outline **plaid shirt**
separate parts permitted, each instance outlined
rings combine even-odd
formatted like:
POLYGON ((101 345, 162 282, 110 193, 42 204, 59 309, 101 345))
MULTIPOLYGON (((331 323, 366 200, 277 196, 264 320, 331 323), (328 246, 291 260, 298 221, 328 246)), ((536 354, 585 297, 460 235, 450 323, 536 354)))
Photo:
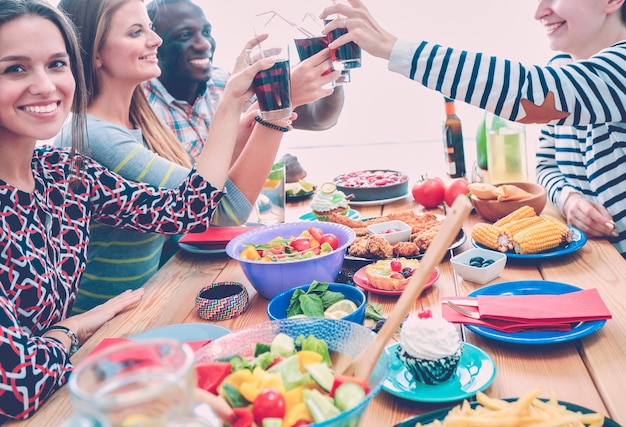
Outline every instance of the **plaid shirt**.
POLYGON ((175 99, 156 77, 144 84, 143 88, 149 103, 159 118, 171 129, 175 132, 177 138, 183 145, 194 161, 199 155, 207 138, 209 129, 226 84, 231 74, 218 68, 213 68, 212 77, 207 83, 205 90, 199 95, 193 105, 189 105, 186 101, 175 99))

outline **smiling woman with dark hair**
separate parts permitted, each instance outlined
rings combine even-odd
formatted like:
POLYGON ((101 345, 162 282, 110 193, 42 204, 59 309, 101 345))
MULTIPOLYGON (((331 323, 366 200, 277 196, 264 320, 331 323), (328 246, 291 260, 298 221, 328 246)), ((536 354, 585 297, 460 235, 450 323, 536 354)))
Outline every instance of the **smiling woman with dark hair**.
MULTIPOLYGON (((71 23, 53 7, 43 0, 1 0, 0 5, 0 267, 0 407, 0 424, 9 418, 20 419, 29 417, 60 387, 65 384, 73 368, 70 358, 80 345, 110 319, 137 303, 143 295, 143 289, 125 292, 82 314, 70 316, 86 261, 92 221, 143 233, 176 234, 205 230, 223 194, 227 168, 210 168, 206 162, 188 172, 177 187, 167 189, 125 179, 82 154, 80 148, 84 137, 86 86, 83 77, 79 46, 71 23), (69 148, 36 145, 37 141, 49 139, 58 133, 71 110, 73 119, 68 129, 69 148)), ((217 113, 212 137, 226 148, 225 156, 231 155, 238 127, 240 106, 249 95, 255 73, 272 65, 272 60, 262 60, 233 76, 224 92, 224 99, 217 113)), ((280 133, 268 129, 260 136, 263 142, 281 138, 280 133)), ((143 5, 137 0, 128 0, 128 4, 143 5)))

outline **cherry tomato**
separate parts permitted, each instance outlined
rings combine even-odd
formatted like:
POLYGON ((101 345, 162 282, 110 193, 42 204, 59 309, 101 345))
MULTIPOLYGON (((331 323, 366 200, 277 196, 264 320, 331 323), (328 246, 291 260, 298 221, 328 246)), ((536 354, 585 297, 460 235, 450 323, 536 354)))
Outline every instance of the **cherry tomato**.
POLYGON ((412 188, 412 194, 416 202, 427 208, 434 208, 444 202, 445 184, 440 178, 428 178, 428 179, 415 183, 412 188))
POLYGON ((266 388, 261 391, 253 402, 252 409, 253 415, 256 422, 261 426, 263 418, 284 418, 286 410, 286 405, 284 397, 277 389, 271 388, 266 388))
POLYGON ((321 241, 323 237, 324 233, 320 228, 312 226, 310 226, 308 230, 310 235, 321 244, 321 241))
POLYGON ((445 192, 444 200, 447 206, 451 206, 457 197, 461 195, 466 196, 469 192, 469 182, 464 178, 456 178, 450 182, 450 184, 446 187, 445 192))
POLYGON ((329 244, 332 248, 334 250, 338 249, 339 243, 339 242, 337 238, 334 234, 330 233, 325 233, 320 241, 320 245, 321 244, 325 242, 329 244))
POLYGON ((304 236, 300 236, 298 237, 297 237, 289 243, 290 246, 298 252, 304 251, 310 249, 311 247, 311 243, 308 237, 304 236))

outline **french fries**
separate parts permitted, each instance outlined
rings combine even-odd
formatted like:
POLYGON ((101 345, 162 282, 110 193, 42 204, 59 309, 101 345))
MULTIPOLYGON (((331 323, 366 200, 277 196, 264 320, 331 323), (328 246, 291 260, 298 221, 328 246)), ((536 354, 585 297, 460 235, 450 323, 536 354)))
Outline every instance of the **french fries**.
POLYGON ((538 399, 541 393, 541 389, 533 389, 513 402, 489 397, 483 393, 478 392, 476 398, 478 405, 474 408, 466 401, 452 409, 442 421, 437 420, 425 425, 417 423, 415 427, 543 427, 601 427, 604 423, 604 415, 597 413, 584 414, 568 410, 565 406, 559 404, 553 391, 551 397, 546 401, 538 399))

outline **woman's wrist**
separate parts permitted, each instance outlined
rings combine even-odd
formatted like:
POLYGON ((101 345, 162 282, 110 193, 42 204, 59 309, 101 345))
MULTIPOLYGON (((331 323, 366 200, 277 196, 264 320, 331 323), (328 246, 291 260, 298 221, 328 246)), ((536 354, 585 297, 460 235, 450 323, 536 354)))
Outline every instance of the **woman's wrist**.
POLYGON ((48 336, 57 340, 63 345, 70 356, 74 354, 78 349, 80 347, 80 343, 74 331, 69 328, 65 326, 59 325, 53 325, 46 330, 43 335, 48 336))
POLYGON ((261 117, 258 113, 255 117, 255 121, 261 125, 270 129, 282 132, 287 132, 290 130, 290 126, 292 122, 290 119, 272 120, 266 120, 261 117))

